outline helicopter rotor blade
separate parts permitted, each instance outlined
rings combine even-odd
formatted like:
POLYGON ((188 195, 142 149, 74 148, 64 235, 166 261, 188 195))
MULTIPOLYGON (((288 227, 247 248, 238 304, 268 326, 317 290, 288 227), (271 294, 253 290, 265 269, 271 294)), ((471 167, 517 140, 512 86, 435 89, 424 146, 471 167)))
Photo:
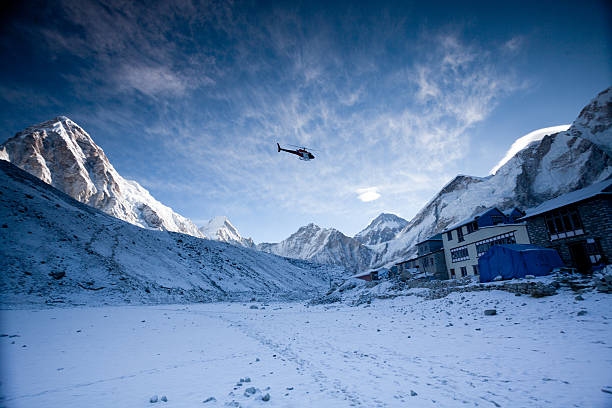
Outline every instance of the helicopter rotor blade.
POLYGON ((301 145, 288 144, 286 145, 291 146, 295 148, 301 149, 305 149, 309 151, 312 151, 319 152, 319 150, 311 148, 301 145))

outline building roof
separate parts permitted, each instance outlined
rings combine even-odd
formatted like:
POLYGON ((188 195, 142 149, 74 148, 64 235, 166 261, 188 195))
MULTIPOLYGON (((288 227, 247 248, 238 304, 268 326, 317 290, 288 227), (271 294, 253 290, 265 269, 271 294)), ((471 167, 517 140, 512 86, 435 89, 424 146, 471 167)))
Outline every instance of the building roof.
POLYGON ((472 216, 444 229, 441 233, 445 233, 451 230, 453 230, 474 221, 484 215, 488 212, 492 210, 496 210, 502 214, 505 214, 496 207, 491 207, 485 209, 478 213, 473 215, 472 216))
POLYGON ((591 186, 562 195, 550 200, 546 201, 535 207, 527 210, 525 216, 520 219, 526 219, 538 215, 575 203, 586 200, 599 195, 612 195, 612 180, 609 179, 605 181, 593 184, 591 186))
POLYGON ((399 262, 395 263, 395 265, 398 265, 406 263, 417 260, 418 259, 418 255, 417 257, 415 257, 399 262))
POLYGON ((432 241, 442 241, 442 233, 438 233, 438 234, 432 236, 417 243, 416 245, 419 245, 425 242, 432 241))
POLYGON ((350 276, 350 278, 359 278, 371 275, 371 273, 374 271, 368 271, 366 272, 361 272, 354 275, 350 276))

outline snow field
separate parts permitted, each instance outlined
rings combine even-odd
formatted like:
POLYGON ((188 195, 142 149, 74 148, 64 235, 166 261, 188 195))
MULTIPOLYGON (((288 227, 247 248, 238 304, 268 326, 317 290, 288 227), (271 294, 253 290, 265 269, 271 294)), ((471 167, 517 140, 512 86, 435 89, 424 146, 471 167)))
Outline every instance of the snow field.
POLYGON ((64 407, 103 406, 152 407, 149 397, 167 395, 168 402, 157 402, 155 406, 174 407, 210 406, 277 407, 406 407, 612 407, 612 394, 603 391, 612 389, 611 296, 592 292, 582 294, 584 301, 574 300, 575 294, 565 290, 555 296, 538 299, 498 291, 484 292, 454 293, 443 299, 427 300, 414 296, 375 301, 357 308, 341 304, 308 307, 298 303, 274 303, 251 310, 252 303, 225 303, 172 306, 129 306, 33 310, 8 310, 0 312, 0 332, 9 336, 0 337, 0 356, 3 368, 0 405, 8 407, 64 407), (497 309, 497 316, 484 316, 485 309, 497 309), (244 395, 248 387, 255 387, 255 395, 244 395), (267 393, 272 397, 266 402, 260 398, 267 393), (236 385, 247 376, 252 380, 236 385), (202 403, 211 396, 215 401, 202 403))

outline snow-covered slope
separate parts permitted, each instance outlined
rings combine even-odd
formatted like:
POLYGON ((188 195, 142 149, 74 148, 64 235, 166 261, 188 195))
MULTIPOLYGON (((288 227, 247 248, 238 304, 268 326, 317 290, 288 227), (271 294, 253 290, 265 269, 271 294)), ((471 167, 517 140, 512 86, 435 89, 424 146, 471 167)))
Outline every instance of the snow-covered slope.
POLYGON ((375 245, 392 240, 408 223, 408 221, 393 214, 381 213, 363 230, 354 236, 354 239, 365 245, 375 245))
POLYGON ((6 160, 59 189, 77 200, 101 210, 115 217, 145 228, 180 232, 199 237, 203 236, 194 223, 153 198, 147 190, 134 181, 123 179, 111 164, 102 149, 96 145, 88 133, 67 117, 61 116, 49 121, 30 127, 11 138, 0 146, 0 159, 6 160))
POLYGON ((346 236, 336 229, 330 228, 324 229, 312 223, 302 227, 288 238, 278 243, 266 243, 258 244, 256 248, 261 251, 271 253, 290 258, 303 259, 324 264, 341 265, 352 271, 365 269, 370 264, 371 254, 369 249, 354 239, 346 236))
POLYGON ((292 260, 233 245, 172 232, 143 229, 110 216, 94 208, 81 203, 8 162, 0 159, 0 289, 2 304, 46 303, 126 303, 191 302, 229 299, 248 299, 252 297, 303 298, 328 287, 330 278, 339 272, 338 268, 313 264, 305 261, 292 260))
POLYGON ((373 266, 389 264, 415 254, 416 243, 441 231, 446 227, 466 218, 487 207, 497 206, 503 210, 517 206, 524 209, 535 206, 547 200, 568 192, 583 188, 593 183, 612 177, 612 113, 611 107, 612 93, 610 88, 601 93, 585 107, 568 130, 547 136, 521 150, 493 175, 484 178, 459 175, 452 180, 428 203, 418 213, 394 240, 370 247, 376 254, 373 260, 373 266))
POLYGON ((200 232, 211 239, 212 239, 233 244, 241 245, 250 248, 256 247, 253 241, 251 238, 243 238, 236 227, 224 216, 218 216, 213 218, 205 225, 199 228, 200 232))

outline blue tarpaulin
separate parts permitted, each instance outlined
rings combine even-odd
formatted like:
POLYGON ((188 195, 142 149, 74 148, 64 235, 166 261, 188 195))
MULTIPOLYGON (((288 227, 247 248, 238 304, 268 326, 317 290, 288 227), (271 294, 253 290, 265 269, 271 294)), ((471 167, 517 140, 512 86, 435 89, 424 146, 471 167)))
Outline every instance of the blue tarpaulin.
POLYGON ((547 275, 551 272, 553 268, 565 266, 556 250, 548 248, 544 248, 533 245, 503 244, 493 246, 484 254, 480 258, 478 262, 480 278, 480 282, 488 282, 493 281, 496 276, 501 275, 503 279, 522 278, 526 275, 542 276, 547 275))

